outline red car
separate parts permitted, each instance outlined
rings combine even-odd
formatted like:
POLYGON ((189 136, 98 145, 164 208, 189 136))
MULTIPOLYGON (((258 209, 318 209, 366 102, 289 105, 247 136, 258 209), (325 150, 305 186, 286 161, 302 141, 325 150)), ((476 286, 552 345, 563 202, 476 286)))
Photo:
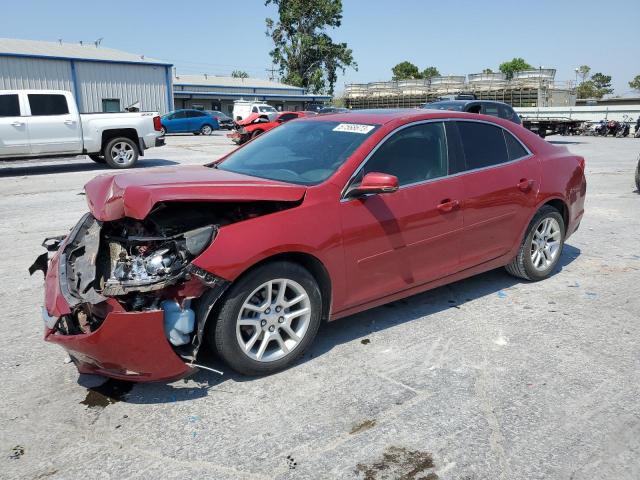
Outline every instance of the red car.
POLYGON ((255 113, 250 115, 245 119, 237 122, 237 126, 235 131, 227 135, 230 138, 237 144, 241 145, 249 140, 290 120, 292 120, 309 115, 305 112, 300 111, 296 112, 279 112, 271 122, 268 118, 255 113))
POLYGON ((173 167, 97 177, 85 186, 89 211, 59 246, 53 241, 54 254, 46 274, 45 339, 66 349, 80 371, 137 381, 167 380, 191 373, 200 345, 206 341, 233 369, 244 374, 267 374, 288 367, 311 343, 321 322, 333 320, 502 266, 515 276, 532 281, 548 278, 558 263, 565 240, 577 229, 583 216, 586 187, 583 158, 548 143, 515 123, 488 116, 447 111, 402 110, 353 112, 312 117, 285 124, 210 165, 173 167))

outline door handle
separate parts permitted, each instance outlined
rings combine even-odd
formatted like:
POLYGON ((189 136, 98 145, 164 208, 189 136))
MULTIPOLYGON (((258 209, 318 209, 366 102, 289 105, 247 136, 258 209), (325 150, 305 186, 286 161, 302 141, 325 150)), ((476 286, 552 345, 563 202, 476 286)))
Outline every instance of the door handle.
POLYGON ((519 189, 523 192, 529 192, 532 188, 534 181, 530 179, 528 179, 522 178, 524 179, 520 179, 519 183, 517 185, 518 189, 519 189))
POLYGON ((71 125, 75 123, 73 120, 66 120, 63 122, 67 125, 71 125))
POLYGON ((456 208, 459 207, 459 201, 457 200, 446 199, 441 201, 441 203, 437 205, 438 210, 444 213, 446 213, 450 212, 456 208))
POLYGON ((19 127, 24 125, 24 122, 15 121, 11 123, 12 126, 19 127))

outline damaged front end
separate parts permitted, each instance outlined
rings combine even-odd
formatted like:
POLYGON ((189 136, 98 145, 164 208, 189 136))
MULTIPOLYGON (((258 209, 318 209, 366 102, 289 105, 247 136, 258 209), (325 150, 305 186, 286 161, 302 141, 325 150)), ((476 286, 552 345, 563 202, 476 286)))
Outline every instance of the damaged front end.
POLYGON ((214 240, 219 228, 227 224, 258 216, 285 208, 280 202, 246 202, 238 204, 177 202, 157 205, 144 220, 126 218, 110 221, 98 221, 90 212, 84 216, 62 243, 49 264, 46 274, 45 307, 43 313, 46 326, 45 339, 65 347, 81 373, 96 373, 112 377, 140 381, 168 380, 185 376, 193 371, 195 359, 201 344, 206 320, 213 306, 228 287, 229 282, 191 264, 214 240))

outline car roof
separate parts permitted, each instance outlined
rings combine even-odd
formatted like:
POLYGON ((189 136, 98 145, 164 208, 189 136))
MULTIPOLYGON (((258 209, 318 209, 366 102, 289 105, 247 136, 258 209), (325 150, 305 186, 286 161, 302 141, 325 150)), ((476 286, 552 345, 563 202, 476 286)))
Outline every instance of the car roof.
POLYGON ((480 119, 503 125, 502 121, 496 117, 456 111, 434 109, 414 108, 408 108, 404 109, 371 109, 353 110, 346 112, 331 113, 304 118, 308 121, 333 121, 349 123, 358 123, 382 125, 396 121, 403 123, 408 123, 419 120, 449 118, 459 118, 480 119))

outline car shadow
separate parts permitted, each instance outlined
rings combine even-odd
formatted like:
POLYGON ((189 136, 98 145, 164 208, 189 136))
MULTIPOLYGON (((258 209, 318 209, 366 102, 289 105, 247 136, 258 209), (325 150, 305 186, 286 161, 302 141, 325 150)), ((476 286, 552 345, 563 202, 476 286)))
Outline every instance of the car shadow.
MULTIPOLYGON (((15 160, 21 164, 17 165, 5 165, 10 162, 3 160, 0 164, 0 177, 6 177, 29 176, 54 174, 63 173, 71 173, 87 171, 92 171, 104 173, 126 171, 124 170, 112 169, 102 164, 98 164, 92 161, 79 158, 71 160, 60 160, 60 163, 51 163, 44 165, 29 165, 27 160, 15 160)), ((133 169, 156 167, 174 165, 180 164, 179 162, 163 159, 148 159, 141 158, 133 169)))
MULTIPOLYGON (((300 365, 323 355, 339 345, 360 340, 364 345, 368 335, 451 308, 459 309, 467 303, 489 295, 497 295, 497 301, 505 301, 509 294, 504 291, 517 284, 526 283, 510 275, 501 267, 485 273, 396 301, 332 322, 321 325, 318 335, 310 348, 293 366, 300 365)), ((233 394, 232 388, 225 388, 226 381, 243 382, 253 381, 260 377, 243 376, 233 371, 207 348, 203 348, 198 356, 198 364, 221 372, 217 373, 202 369, 186 379, 171 383, 135 383, 108 380, 90 375, 80 375, 78 383, 87 389, 87 398, 80 403, 89 405, 93 402, 102 403, 114 403, 118 401, 137 404, 149 404, 183 402, 208 396, 210 392, 225 394, 233 394)), ((582 254, 579 248, 566 244, 554 274, 555 276, 582 254)))

